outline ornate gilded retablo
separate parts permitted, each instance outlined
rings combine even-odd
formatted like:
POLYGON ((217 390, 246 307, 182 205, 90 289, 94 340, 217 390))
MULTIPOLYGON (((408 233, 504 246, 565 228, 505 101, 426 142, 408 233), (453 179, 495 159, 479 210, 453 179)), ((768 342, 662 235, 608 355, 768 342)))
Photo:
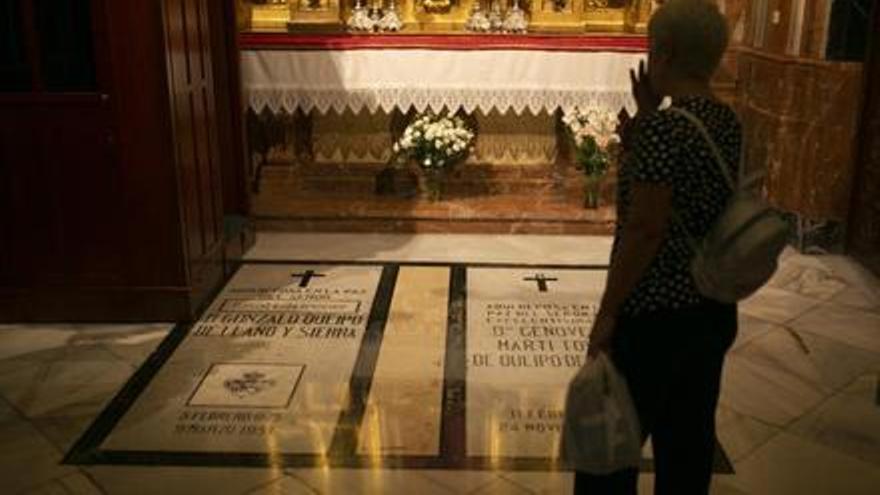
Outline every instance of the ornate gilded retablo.
POLYGON ((247 31, 279 31, 338 32, 346 29, 364 32, 441 33, 502 31, 518 33, 527 31, 540 33, 615 32, 644 33, 652 7, 652 0, 322 0, 238 0, 245 15, 241 23, 247 31), (484 18, 489 21, 494 12, 502 21, 497 30, 486 26, 484 18), (375 27, 371 29, 363 19, 375 17, 375 27))

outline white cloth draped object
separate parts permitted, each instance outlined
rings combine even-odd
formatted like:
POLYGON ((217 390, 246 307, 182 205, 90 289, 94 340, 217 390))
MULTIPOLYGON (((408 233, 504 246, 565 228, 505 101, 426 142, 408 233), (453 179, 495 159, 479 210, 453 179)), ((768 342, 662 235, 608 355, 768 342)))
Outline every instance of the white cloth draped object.
POLYGON ((421 112, 429 109, 438 112, 445 108, 470 112, 479 110, 487 114, 494 109, 504 113, 511 111, 520 114, 527 109, 534 114, 576 107, 598 107, 616 111, 623 105, 633 110, 630 88, 629 70, 645 57, 645 53, 580 51, 504 50, 497 49, 477 50, 391 49, 334 50, 246 50, 241 56, 244 89, 250 108, 258 112, 268 108, 271 112, 316 111, 325 114, 332 109, 339 113, 349 109, 356 113, 365 109, 370 112, 415 109, 421 112))

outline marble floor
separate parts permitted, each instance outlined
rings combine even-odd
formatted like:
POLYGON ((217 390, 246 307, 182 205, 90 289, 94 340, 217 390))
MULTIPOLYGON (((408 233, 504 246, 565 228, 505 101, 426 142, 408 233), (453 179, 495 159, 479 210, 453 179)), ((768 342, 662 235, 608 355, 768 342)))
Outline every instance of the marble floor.
MULTIPOLYGON (((346 308, 376 307, 389 288, 383 263, 399 263, 397 286, 431 287, 431 299, 417 294, 387 304, 382 350, 372 356, 372 392, 363 398, 361 416, 365 427, 349 441, 351 450, 367 461, 337 468, 308 451, 308 445, 332 441, 326 425, 338 415, 343 376, 357 377, 364 364, 354 357, 354 344, 308 352, 280 368, 262 363, 259 378, 236 381, 238 371, 223 362, 202 363, 198 354, 186 354, 196 336, 174 340, 181 333, 171 322, 138 325, 0 325, 0 473, 4 493, 554 494, 571 492, 572 475, 556 471, 520 470, 515 463, 482 464, 473 469, 438 469, 429 463, 390 466, 379 457, 370 465, 370 453, 384 446, 424 459, 437 452, 441 388, 455 376, 441 344, 456 340, 432 330, 447 319, 446 305, 431 303, 457 293, 447 286, 449 265, 467 263, 467 315, 481 313, 520 288, 478 281, 515 272, 517 280, 543 278, 543 274, 530 274, 537 266, 554 270, 545 275, 559 301, 593 294, 611 242, 605 237, 261 234, 249 255, 250 266, 206 315, 234 312, 258 303, 261 311, 275 311, 287 301, 257 301, 235 296, 262 289, 248 280, 268 281, 273 275, 260 272, 281 265, 300 287, 314 281, 314 287, 337 275, 350 281, 351 292, 322 301, 341 311, 346 308), (198 462, 200 448, 210 453, 224 450, 224 442, 166 439, 152 423, 174 415, 175 377, 189 377, 193 392, 182 398, 189 406, 214 407, 223 403, 215 384, 231 384, 242 401, 255 400, 249 389, 258 383, 280 384, 279 392, 263 398, 255 407, 311 407, 308 417, 318 419, 272 434, 239 442, 234 452, 265 452, 270 467, 248 467, 250 456, 228 456, 211 466, 198 462), (102 414, 115 404, 135 401, 123 416, 99 432, 103 448, 112 454, 80 465, 61 462, 102 414), (322 387, 309 387, 304 377, 326 357, 335 364, 319 374, 327 378, 322 387), (413 335, 404 331, 415 307, 424 333, 413 335), (308 276, 308 270, 327 263, 359 262, 308 276), (425 359, 407 359, 406 351, 418 345, 427 350, 425 359), (150 381, 136 399, 126 394, 132 383, 150 381), (382 418, 408 418, 403 433, 382 418), (188 368, 202 364, 213 371, 200 376, 188 368), (176 450, 164 458, 144 454, 156 450, 176 450), (563 274, 580 270, 577 281, 567 282, 563 274), (416 400, 399 401, 401 389, 416 400), (164 351, 172 341, 177 346, 172 354, 164 351), (156 369, 154 378, 137 370, 156 369), (311 455, 311 462, 287 462, 311 455), (310 399, 296 406, 300 396, 310 399)), ((718 413, 719 441, 735 470, 733 474, 715 474, 713 494, 875 494, 880 486, 880 282, 844 256, 807 257, 787 251, 783 265, 769 285, 740 307, 740 335, 728 357, 718 413)), ((336 330, 315 330, 370 342, 371 326, 357 318, 357 308, 336 330)), ((486 449, 487 458, 506 449, 525 451, 535 444, 527 438, 499 447, 496 442, 467 438, 467 449, 486 449)), ((486 369, 467 387, 468 397, 478 399, 486 386, 509 387, 503 375, 486 369)), ((213 343, 222 333, 239 331, 210 326, 223 317, 204 320, 193 331, 213 343)), ((244 351, 248 357, 280 351, 276 346, 254 345, 244 351)), ((641 493, 651 493, 652 474, 641 475, 641 493)), ((534 378, 537 388, 560 377, 554 373, 534 378)), ((468 333, 468 346, 476 349, 480 342, 468 333)), ((167 420, 186 430, 179 415, 167 420)))

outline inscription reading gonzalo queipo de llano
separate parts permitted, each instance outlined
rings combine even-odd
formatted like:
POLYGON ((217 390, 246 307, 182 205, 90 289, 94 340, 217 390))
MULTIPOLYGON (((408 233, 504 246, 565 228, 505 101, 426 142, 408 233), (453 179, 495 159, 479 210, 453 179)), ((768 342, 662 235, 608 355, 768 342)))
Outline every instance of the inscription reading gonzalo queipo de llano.
POLYGON ((359 311, 363 305, 361 300, 367 292, 363 289, 326 289, 293 287, 275 290, 263 296, 248 290, 249 299, 230 298, 222 302, 219 311, 204 316, 192 331, 194 337, 264 338, 326 338, 330 339, 347 338, 356 339, 358 330, 366 324, 367 314, 359 311))
POLYGON ((105 442, 105 448, 146 451, 231 452, 324 454, 330 444, 340 415, 349 402, 349 382, 367 326, 382 271, 380 266, 325 266, 320 268, 298 265, 244 265, 193 328, 105 442), (315 272, 306 285, 290 274, 307 274, 309 269, 315 272))

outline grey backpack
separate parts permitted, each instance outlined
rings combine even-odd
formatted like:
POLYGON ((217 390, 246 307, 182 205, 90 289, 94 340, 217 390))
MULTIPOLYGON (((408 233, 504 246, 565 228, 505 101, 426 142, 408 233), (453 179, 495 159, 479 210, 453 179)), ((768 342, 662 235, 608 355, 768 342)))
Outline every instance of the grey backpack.
POLYGON ((743 178, 743 167, 740 167, 740 180, 735 182, 718 147, 700 120, 691 113, 680 108, 672 107, 669 110, 685 117, 698 129, 710 148, 725 180, 733 192, 721 214, 706 236, 701 240, 694 239, 677 213, 672 215, 688 235, 696 256, 691 265, 691 272, 697 288, 702 295, 721 302, 733 303, 751 295, 766 283, 777 269, 778 258, 788 241, 788 227, 781 217, 753 191, 754 185, 764 175, 759 173, 747 178, 743 178))

